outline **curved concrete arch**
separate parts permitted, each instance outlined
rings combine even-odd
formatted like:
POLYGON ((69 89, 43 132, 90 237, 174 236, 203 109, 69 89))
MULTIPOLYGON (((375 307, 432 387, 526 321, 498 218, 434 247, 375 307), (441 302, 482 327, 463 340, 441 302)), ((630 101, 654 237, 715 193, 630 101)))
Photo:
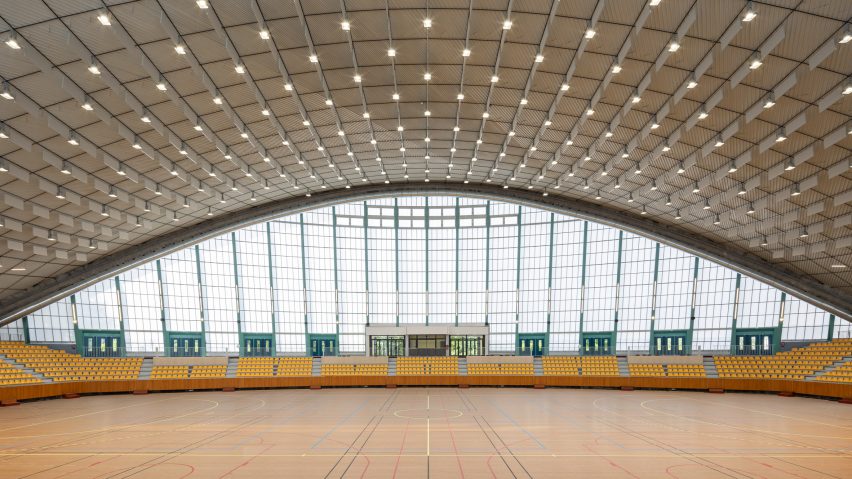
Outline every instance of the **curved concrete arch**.
POLYGON ((397 196, 453 195, 508 202, 541 209, 603 224, 646 237, 728 267, 802 299, 845 320, 852 321, 852 298, 827 286, 765 261, 745 251, 732 249, 679 228, 663 225, 650 219, 585 201, 557 195, 544 196, 536 192, 479 184, 429 183, 409 184, 373 185, 318 193, 308 197, 294 197, 219 216, 191 227, 177 230, 119 252, 101 258, 11 296, 0 304, 0 326, 9 323, 79 290, 120 273, 192 245, 234 230, 287 215, 348 202, 397 196))

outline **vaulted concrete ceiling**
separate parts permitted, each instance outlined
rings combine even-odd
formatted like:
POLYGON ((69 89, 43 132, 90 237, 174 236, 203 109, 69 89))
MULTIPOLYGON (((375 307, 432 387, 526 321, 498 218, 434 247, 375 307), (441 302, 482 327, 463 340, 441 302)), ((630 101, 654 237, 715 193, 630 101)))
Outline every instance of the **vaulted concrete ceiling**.
POLYGON ((0 75, 2 79, 0 165, 0 301, 108 255, 123 252, 167 233, 263 203, 338 189, 431 182, 455 185, 482 183, 580 200, 655 221, 658 227, 691 234, 830 287, 848 298, 852 291, 852 176, 850 166, 852 95, 852 1, 627 0, 518 1, 454 0, 171 1, 1 0, 0 5, 0 75))

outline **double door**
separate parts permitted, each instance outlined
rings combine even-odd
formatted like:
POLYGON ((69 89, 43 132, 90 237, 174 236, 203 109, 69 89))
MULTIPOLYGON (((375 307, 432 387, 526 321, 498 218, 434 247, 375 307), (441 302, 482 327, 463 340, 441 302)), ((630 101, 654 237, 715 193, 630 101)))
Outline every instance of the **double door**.
POLYGON ((370 347, 370 354, 373 356, 405 356, 405 343, 404 336, 371 336, 370 347))
POLYGON ((334 356, 338 354, 337 343, 337 338, 333 336, 325 337, 312 335, 310 339, 310 352, 312 356, 334 356))
POLYGON ((522 335, 519 337, 518 354, 524 356, 542 356, 545 351, 545 337, 537 335, 522 335))
POLYGON ((243 350, 241 354, 244 356, 273 356, 273 349, 271 337, 244 337, 243 342, 243 350))
POLYGON ((450 336, 450 355, 455 356, 476 356, 485 354, 485 347, 484 336, 450 336))

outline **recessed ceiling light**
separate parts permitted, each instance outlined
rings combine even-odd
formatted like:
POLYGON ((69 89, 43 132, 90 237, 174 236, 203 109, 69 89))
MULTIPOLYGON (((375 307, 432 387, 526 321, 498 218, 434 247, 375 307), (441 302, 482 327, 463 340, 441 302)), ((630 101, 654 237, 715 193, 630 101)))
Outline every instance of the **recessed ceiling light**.
POLYGON ((743 22, 750 22, 756 18, 757 14, 755 10, 751 1, 750 0, 747 4, 744 15, 742 19, 743 22))
POLYGON ((318 58, 316 54, 312 54, 310 55, 309 56, 309 62, 312 63, 318 63, 318 58))
POLYGON ((394 101, 398 101, 400 100, 400 96, 398 92, 397 94, 396 92, 392 94, 392 98, 394 101))
POLYGON ((209 8, 209 4, 208 4, 207 0, 196 0, 196 3, 199 9, 205 9, 209 8))
POLYGON ((586 31, 584 36, 585 36, 586 39, 592 39, 596 35, 596 31, 593 28, 589 27, 586 31))
POLYGON ((845 264, 835 263, 837 264, 833 264, 829 267, 837 269, 846 268, 846 266, 845 264))
POLYGON ((423 27, 427 29, 432 27, 432 20, 429 18, 427 18, 423 20, 423 27))
POLYGON ((243 74, 245 73, 245 69, 243 65, 239 64, 236 64, 234 68, 236 73, 239 74, 243 74))
POLYGON ((467 48, 465 48, 464 50, 463 48, 462 56, 465 57, 469 57, 471 54, 471 50, 467 48))
POLYGON ((396 55, 396 50, 393 48, 389 48, 387 51, 387 55, 390 57, 395 57, 396 55))
POLYGON ((499 81, 499 77, 496 75, 492 75, 491 80, 490 78, 491 83, 495 83, 499 81))
POLYGON ((534 60, 536 64, 537 63, 542 63, 544 60, 544 56, 541 54, 537 54, 534 60))
POLYGON ((341 27, 343 31, 350 31, 351 27, 351 25, 349 21, 345 20, 341 22, 341 27))
POLYGON ((110 26, 111 22, 110 17, 108 12, 104 10, 100 10, 97 15, 97 19, 101 24, 103 26, 110 26))
POLYGON ((184 45, 179 43, 174 46, 174 48, 175 52, 180 55, 185 55, 186 53, 186 49, 184 45))

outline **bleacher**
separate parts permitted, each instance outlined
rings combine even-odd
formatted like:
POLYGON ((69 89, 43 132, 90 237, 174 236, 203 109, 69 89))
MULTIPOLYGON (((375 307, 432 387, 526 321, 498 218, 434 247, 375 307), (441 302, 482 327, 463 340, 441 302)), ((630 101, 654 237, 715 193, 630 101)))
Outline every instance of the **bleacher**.
POLYGON ((828 342, 813 343, 807 346, 778 353, 774 355, 758 356, 714 356, 714 361, 720 378, 779 379, 801 380, 848 356, 852 355, 852 339, 841 339, 828 342))
POLYGON ((628 367, 630 376, 657 377, 664 377, 666 374, 662 364, 629 364, 628 367))
POLYGON ((321 371, 322 376, 345 376, 349 375, 378 376, 387 376, 388 372, 387 362, 383 364, 322 364, 321 371))
POLYGON ((279 358, 273 357, 239 357, 236 374, 237 377, 272 377, 275 373, 275 367, 277 364, 279 358))
POLYGON ((580 376, 581 356, 544 356, 542 359, 543 372, 545 376, 580 376))
POLYGON ((42 383, 41 380, 5 362, 0 362, 0 386, 32 384, 42 383))
POLYGON ((706 377, 706 372, 703 364, 667 364, 667 377, 706 377))
POLYGON ((197 378, 224 378, 226 375, 227 365, 195 365, 191 367, 190 378, 196 379, 197 378))
POLYGON ((457 357, 451 356, 446 357, 436 356, 426 356, 422 357, 398 357, 396 363, 396 375, 400 376, 423 375, 458 375, 458 361, 457 357))
POLYGON ((583 356, 581 362, 581 374, 584 376, 619 376, 618 364, 616 356, 583 356))
POLYGON ((277 376, 297 377, 312 376, 312 370, 313 358, 309 357, 279 357, 277 362, 277 376))
POLYGON ((189 379, 189 366, 185 365, 161 365, 159 366, 153 366, 150 377, 152 379, 189 379))
POLYGON ((815 379, 821 381, 843 383, 852 383, 852 362, 846 362, 835 369, 827 372, 823 375, 815 379))
POLYGON ((468 363, 468 375, 534 375, 534 365, 530 362, 525 363, 503 362, 489 362, 485 363, 468 363))
POLYGON ((28 345, 20 342, 0 342, 0 353, 11 359, 56 382, 73 381, 126 380, 138 379, 143 358, 106 357, 84 357, 59 350, 51 349, 45 346, 28 345))

